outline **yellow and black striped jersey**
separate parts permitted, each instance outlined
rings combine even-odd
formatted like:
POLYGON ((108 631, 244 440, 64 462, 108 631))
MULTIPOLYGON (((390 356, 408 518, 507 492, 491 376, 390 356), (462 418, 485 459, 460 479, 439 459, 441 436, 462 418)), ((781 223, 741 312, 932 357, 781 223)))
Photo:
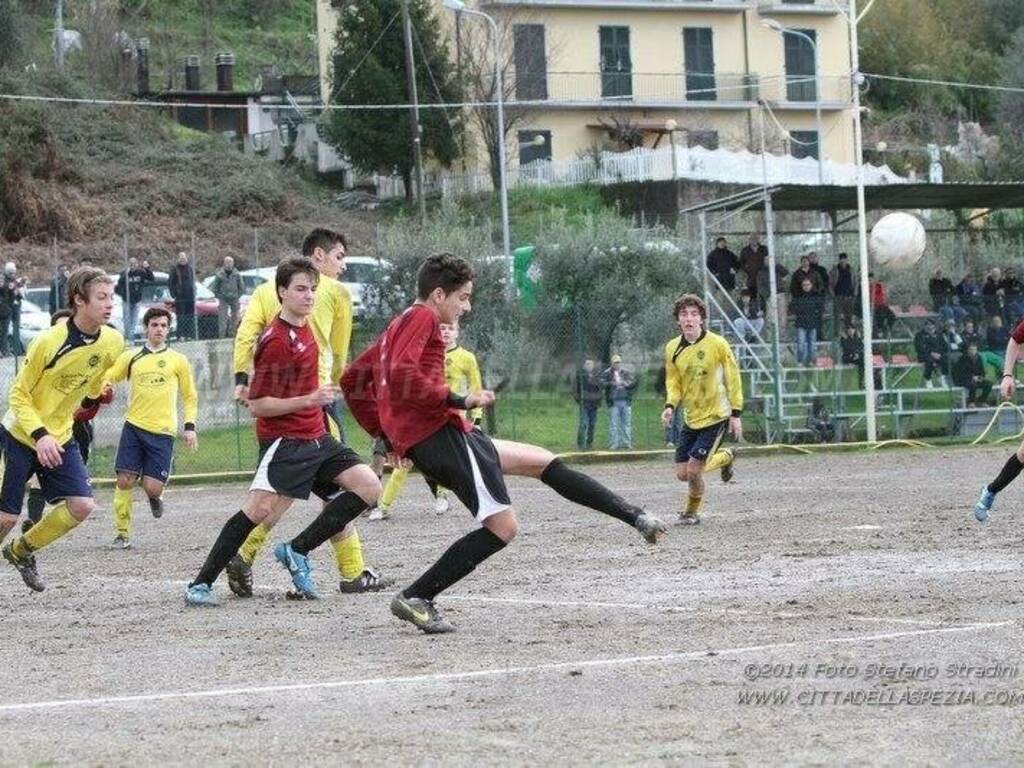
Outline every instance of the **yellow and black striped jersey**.
POLYGON ((176 435, 178 426, 177 398, 180 391, 183 405, 185 429, 194 429, 197 416, 198 397, 190 361, 182 354, 166 347, 155 351, 146 346, 140 349, 125 350, 118 358, 107 376, 111 385, 127 379, 129 386, 129 398, 125 421, 141 429, 158 434, 176 435))
POLYGON ((124 348, 124 340, 120 332, 103 325, 95 335, 85 335, 70 319, 43 331, 29 346, 23 364, 9 392, 9 409, 3 419, 3 425, 14 438, 27 445, 34 446, 36 440, 47 434, 53 437, 62 445, 72 438, 73 414, 85 397, 96 399, 100 395, 108 371, 124 348))
MULTIPOLYGON (((451 391, 456 394, 462 396, 482 391, 482 379, 477 360, 473 353, 460 346, 457 346, 445 352, 445 380, 451 391)), ((470 411, 467 415, 472 421, 482 417, 482 409, 477 408, 470 411)))
POLYGON ((727 341, 719 335, 705 331, 694 342, 688 343, 682 335, 671 340, 665 348, 666 384, 666 404, 684 409, 684 423, 692 429, 700 429, 741 413, 743 406, 742 384, 734 355, 727 341))

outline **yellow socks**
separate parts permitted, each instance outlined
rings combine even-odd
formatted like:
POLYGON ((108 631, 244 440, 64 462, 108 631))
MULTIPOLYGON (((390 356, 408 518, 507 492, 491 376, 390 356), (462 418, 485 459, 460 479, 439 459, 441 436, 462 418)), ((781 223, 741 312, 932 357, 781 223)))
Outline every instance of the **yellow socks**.
POLYGON ((695 496, 689 495, 687 500, 683 514, 687 516, 694 516, 698 515, 702 504, 703 496, 695 496))
POLYGON ((343 580, 350 581, 361 576, 365 568, 365 563, 363 558, 361 542, 358 534, 353 527, 351 534, 341 539, 331 540, 339 572, 343 580))
POLYGON ((125 537, 129 537, 131 528, 133 501, 133 489, 126 489, 114 488, 113 504, 114 524, 117 533, 125 537))
POLYGON ((722 468, 728 465, 732 460, 732 456, 728 451, 722 450, 718 450, 713 455, 705 464, 704 469, 704 473, 708 473, 722 468))
POLYGON ((239 554, 246 563, 251 565, 266 545, 270 536, 270 529, 261 524, 253 529, 239 550, 239 554))
POLYGON ((403 468, 395 468, 392 472, 377 504, 383 508, 389 508, 398 496, 403 488, 410 470, 403 468))
POLYGON ((27 557, 33 552, 37 551, 47 546, 68 533, 80 523, 72 516, 66 503, 61 502, 48 513, 24 535, 12 541, 12 549, 15 555, 20 558, 27 557))

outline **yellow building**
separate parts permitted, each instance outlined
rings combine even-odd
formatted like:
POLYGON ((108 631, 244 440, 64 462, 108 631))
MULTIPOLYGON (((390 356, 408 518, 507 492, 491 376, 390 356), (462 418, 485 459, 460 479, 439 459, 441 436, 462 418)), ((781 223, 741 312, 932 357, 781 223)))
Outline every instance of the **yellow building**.
MULTIPOLYGON (((769 150, 816 157, 820 141, 825 159, 847 164, 853 161, 853 130, 849 113, 851 64, 848 23, 831 0, 489 0, 482 0, 474 7, 492 16, 499 24, 511 108, 519 105, 521 117, 508 141, 510 164, 523 164, 537 159, 568 160, 597 148, 613 148, 611 126, 625 127, 648 148, 672 141, 711 148, 759 150, 761 141, 760 98, 771 112, 765 116, 769 150), (819 137, 816 113, 820 110, 823 138, 819 137)), ((490 49, 466 51, 467 38, 481 48, 487 40, 481 18, 463 17, 456 28, 455 15, 437 2, 437 12, 447 25, 453 54, 490 56, 490 49)), ((330 89, 330 55, 337 26, 336 0, 317 0, 323 92, 330 89)), ((483 171, 484 152, 469 150, 467 165, 483 171)))

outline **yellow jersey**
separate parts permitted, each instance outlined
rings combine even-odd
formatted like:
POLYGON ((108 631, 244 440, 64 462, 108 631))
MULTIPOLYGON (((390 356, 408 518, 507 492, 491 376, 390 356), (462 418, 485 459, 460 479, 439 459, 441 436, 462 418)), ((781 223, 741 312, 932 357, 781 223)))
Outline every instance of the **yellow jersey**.
MULTIPOLYGON (((313 308, 309 323, 320 350, 319 369, 319 384, 338 383, 347 361, 353 324, 352 301, 348 289, 338 280, 321 275, 316 291, 313 308)), ((277 296, 275 282, 270 280, 257 287, 251 297, 235 337, 233 359, 236 382, 247 381, 252 364, 253 350, 260 335, 280 312, 280 303, 277 296)))
POLYGON ((130 389, 125 421, 143 430, 158 434, 176 436, 178 425, 177 398, 181 392, 184 414, 185 430, 194 429, 197 416, 198 396, 190 363, 185 355, 165 347, 157 351, 145 346, 141 349, 127 349, 118 357, 108 375, 108 381, 111 385, 127 379, 130 389))
MULTIPOLYGON (((463 396, 482 391, 482 379, 476 357, 473 353, 459 346, 445 352, 445 379, 451 391, 457 395, 463 396)), ((477 408, 470 411, 467 415, 473 421, 482 417, 482 409, 477 408)))
POLYGON ((96 399, 101 394, 108 371, 124 348, 124 340, 121 334, 108 326, 101 326, 96 335, 85 335, 70 319, 43 331, 29 346, 23 364, 9 392, 9 409, 3 419, 3 425, 12 436, 23 444, 34 447, 36 440, 50 434, 61 446, 72 439, 73 414, 85 398, 96 399))
POLYGON ((684 409, 684 419, 686 426, 692 429, 700 429, 741 414, 743 406, 742 383, 734 355, 727 341, 717 334, 704 331, 696 341, 688 343, 682 335, 675 337, 665 346, 666 386, 666 405, 684 409))

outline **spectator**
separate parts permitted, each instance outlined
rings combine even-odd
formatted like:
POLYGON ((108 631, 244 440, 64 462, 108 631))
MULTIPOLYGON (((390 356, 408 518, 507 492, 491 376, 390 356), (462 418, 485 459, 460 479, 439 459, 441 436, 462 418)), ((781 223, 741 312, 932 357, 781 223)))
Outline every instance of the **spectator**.
POLYGON ((762 333, 764 325, 764 312, 759 299, 754 298, 751 291, 745 287, 741 293, 739 306, 741 314, 736 320, 735 327, 738 334, 748 342, 753 340, 762 333))
POLYGON ((582 370, 577 371, 575 379, 573 396, 575 401, 580 407, 579 424, 577 438, 577 448, 582 451, 588 451, 592 449, 598 409, 604 397, 604 388, 601 375, 596 369, 593 359, 585 359, 582 370))
POLYGON ((828 272, 819 262, 818 252, 812 251, 808 255, 808 259, 811 271, 814 275, 813 279, 816 292, 824 296, 830 295, 830 281, 828 272))
POLYGON ((67 295, 67 281, 70 274, 70 269, 66 264, 62 264, 57 268, 55 276, 50 283, 49 293, 48 297, 49 305, 48 310, 51 314, 59 310, 67 307, 68 298, 67 295))
POLYGON ((970 317, 964 320, 961 336, 963 340, 964 349, 971 344, 975 344, 980 350, 984 348, 984 340, 981 334, 977 332, 974 321, 970 317))
POLYGON ((140 263, 136 257, 130 257, 126 268, 121 274, 114 292, 121 297, 124 304, 123 313, 125 337, 130 340, 133 336, 135 325, 135 317, 138 306, 143 299, 143 288, 148 284, 155 282, 155 277, 147 261, 140 263))
POLYGON ((831 413, 824 403, 823 398, 815 397, 812 401, 810 412, 807 421, 807 428, 813 433, 816 443, 830 443, 835 441, 836 427, 831 413))
POLYGON ((768 252, 766 247, 760 243, 760 235, 756 231, 749 236, 748 243, 740 252, 740 265, 746 275, 746 285, 756 298, 766 299, 766 296, 759 295, 757 285, 757 277, 762 267, 768 261, 768 252))
POLYGON ((736 254, 727 248, 727 240, 723 237, 718 237, 715 242, 715 248, 707 255, 707 267, 726 291, 733 291, 736 287, 736 273, 740 265, 739 259, 736 254))
POLYGON ((632 448, 631 422, 631 402, 636 383, 634 374, 621 366, 622 360, 620 355, 616 354, 611 357, 611 366, 603 372, 602 378, 605 389, 607 403, 610 409, 610 446, 612 450, 632 448))
POLYGON ((993 268, 987 275, 981 291, 982 295, 982 304, 986 315, 991 316, 1000 314, 998 298, 1001 290, 1000 285, 1002 278, 1001 271, 997 268, 993 268))
POLYGON ((177 334, 179 339, 193 339, 197 338, 195 323, 195 275, 186 252, 180 252, 177 257, 177 263, 172 267, 168 280, 168 286, 170 294, 174 300, 175 310, 177 317, 177 334))
POLYGON ((5 274, 0 277, 0 356, 5 357, 11 353, 10 346, 10 339, 11 329, 10 325, 12 306, 14 295, 14 287, 7 282, 5 274))
POLYGON ((217 270, 211 285, 211 289, 218 301, 218 332, 221 337, 228 336, 233 336, 239 320, 239 301, 244 292, 244 286, 240 273, 235 269, 233 257, 224 257, 222 269, 217 270))
POLYGON ((944 330, 942 334, 944 344, 946 348, 946 352, 951 362, 955 362, 965 349, 963 339, 957 328, 956 322, 951 319, 946 321, 944 330))
POLYGON ((938 308, 938 313, 943 320, 947 322, 953 322, 956 326, 969 317, 969 313, 960 304, 960 300, 957 295, 953 295, 949 301, 938 308))
POLYGON ((962 279, 956 286, 956 290, 961 306, 976 320, 980 318, 982 309, 982 288, 972 273, 967 272, 962 279))
POLYGON ((856 278, 848 262, 848 255, 844 252, 838 255, 838 259, 829 276, 829 283, 834 300, 834 322, 841 327, 852 324, 854 315, 854 304, 856 293, 856 278))
POLYGON ((800 265, 794 273, 790 285, 790 292, 792 301, 795 305, 797 299, 803 296, 804 292, 802 286, 805 279, 811 280, 811 291, 816 293, 816 283, 817 275, 811 267, 810 258, 805 256, 800 259, 800 265))
POLYGON ((944 343, 942 338, 937 331, 935 321, 929 318, 925 323, 925 327, 914 336, 914 344, 918 359, 923 365, 923 377, 926 388, 934 388, 932 378, 937 370, 939 374, 940 386, 945 386, 943 371, 946 365, 946 356, 944 343))
POLYGON ((895 320, 895 314, 890 307, 884 282, 874 280, 874 273, 869 273, 869 284, 872 310, 873 314, 873 335, 878 338, 888 338, 895 320))
POLYGON ((1004 324, 1000 315, 993 315, 990 319, 986 335, 986 341, 984 351, 980 353, 981 360, 994 369, 997 377, 1001 377, 1004 363, 1005 353, 1010 337, 1010 332, 1004 324))
POLYGON ((976 406, 983 407, 987 404, 988 396, 992 386, 991 382, 985 379, 984 366, 976 344, 971 344, 967 346, 966 354, 962 355, 953 368, 953 380, 955 384, 967 390, 967 407, 976 406))
POLYGON ((955 292, 954 288, 950 280, 943 276, 943 272, 941 268, 936 268, 928 286, 929 293, 932 299, 933 307, 934 311, 939 312, 941 308, 950 302, 955 292))
POLYGON ((1003 294, 1009 303, 1020 297, 1024 291, 1024 287, 1018 278, 1015 269, 1011 267, 1007 269, 1004 277, 1000 280, 998 285, 1003 290, 1003 294))
MULTIPOLYGON (((843 365, 852 365, 857 367, 858 375, 858 387, 864 388, 864 375, 863 362, 864 340, 858 325, 849 325, 844 328, 840 339, 841 361, 843 365)), ((881 371, 875 367, 873 378, 876 388, 881 388, 881 371)))
POLYGON ((794 312, 797 335, 797 364, 813 365, 816 358, 817 333, 821 323, 824 309, 825 297, 814 290, 812 278, 805 275, 800 286, 801 293, 799 297, 794 297, 792 304, 794 312))
MULTIPOLYGON (((17 268, 15 262, 9 261, 4 265, 4 283, 9 289, 9 299, 10 311, 9 315, 10 329, 10 350, 13 355, 18 356, 24 352, 21 344, 20 331, 20 324, 21 304, 25 285, 25 281, 17 275, 17 268)), ((5 333, 5 344, 7 334, 5 333)))
MULTIPOLYGON (((778 305, 779 332, 781 337, 785 336, 788 317, 788 303, 787 282, 785 278, 789 275, 788 269, 777 262, 775 266, 776 292, 775 299, 778 305)), ((760 303, 767 314, 768 318, 774 322, 776 316, 771 294, 769 264, 765 260, 757 275, 756 284, 757 288, 752 297, 760 303)))

